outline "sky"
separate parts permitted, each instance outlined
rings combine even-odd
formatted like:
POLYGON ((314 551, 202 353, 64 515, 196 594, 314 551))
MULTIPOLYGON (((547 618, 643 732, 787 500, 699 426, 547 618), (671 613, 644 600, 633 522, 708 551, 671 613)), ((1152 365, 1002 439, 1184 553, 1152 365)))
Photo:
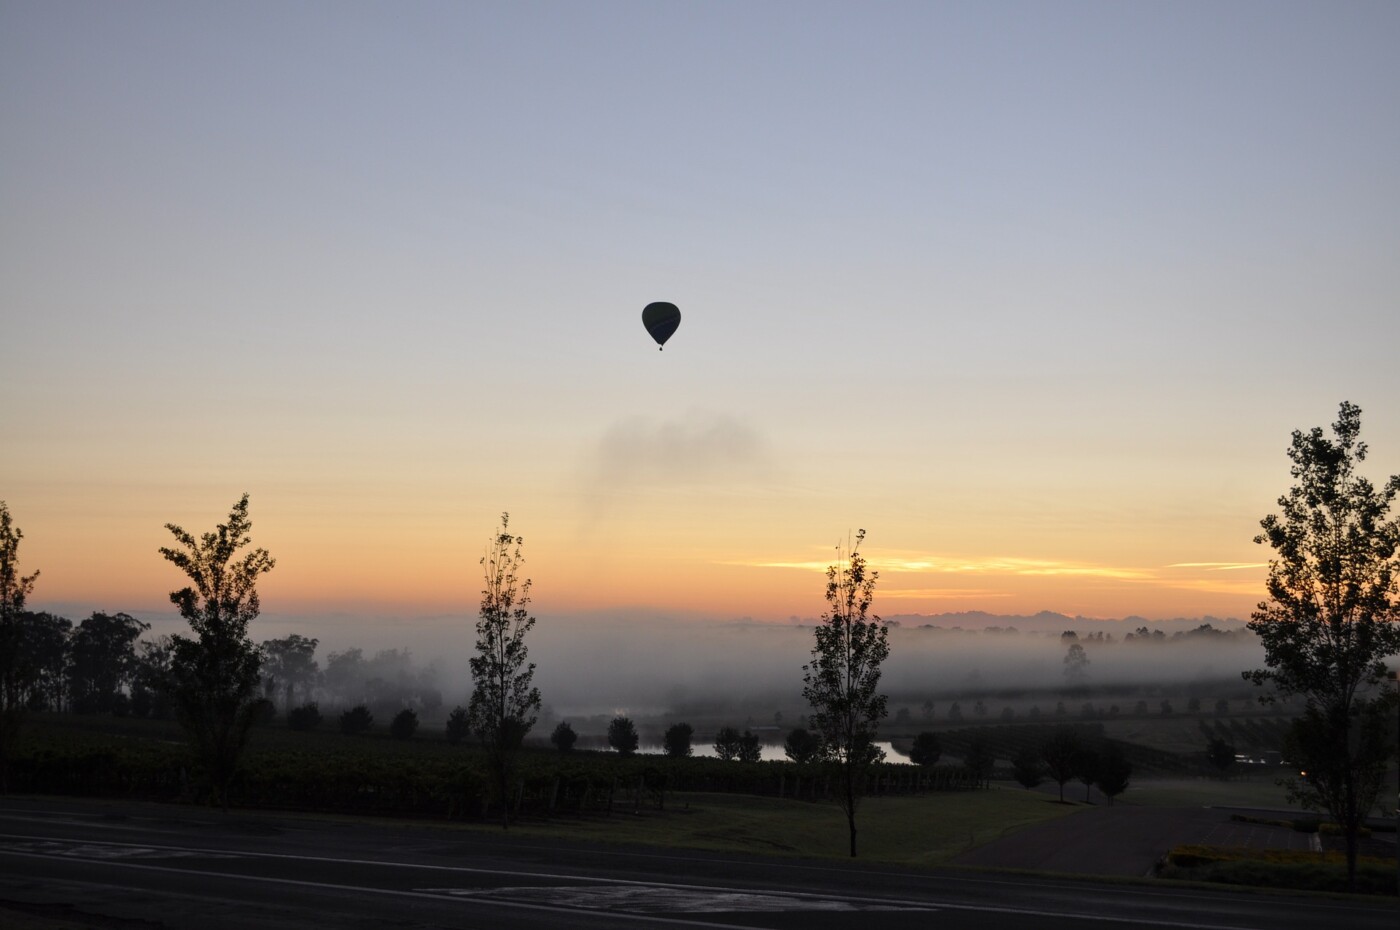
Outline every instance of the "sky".
POLYGON ((1245 617, 1262 596, 1268 551, 1252 538, 1287 486, 1290 431, 1332 424, 1343 399, 1360 405, 1374 481, 1400 471, 1400 6, 1392 2, 600 3, 0 3, 0 493, 22 531, 21 568, 42 571, 29 605, 78 617, 97 609, 161 618, 183 578, 157 555, 170 523, 205 532, 248 491, 255 541, 278 560, 260 586, 267 631, 392 639, 431 624, 471 622, 482 586, 478 562, 504 511, 523 541, 537 615, 562 623, 617 616, 647 623, 814 618, 823 611, 824 568, 858 528, 879 578, 875 612, 1245 617), (660 353, 640 324, 642 306, 660 299, 681 307, 680 329, 660 353))

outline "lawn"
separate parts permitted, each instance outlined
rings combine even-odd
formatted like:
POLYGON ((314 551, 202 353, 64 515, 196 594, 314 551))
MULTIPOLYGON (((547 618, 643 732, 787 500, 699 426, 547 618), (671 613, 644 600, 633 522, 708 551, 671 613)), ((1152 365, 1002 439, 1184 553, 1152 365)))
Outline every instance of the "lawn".
MULTIPOLYGON (((677 793, 668 797, 666 810, 644 809, 641 813, 616 812, 610 817, 595 816, 544 823, 521 823, 511 829, 521 834, 759 854, 848 858, 848 834, 844 814, 836 803, 816 803, 732 794, 677 793)), ((863 860, 925 866, 944 864, 964 850, 1040 822, 1073 813, 1078 807, 1050 802, 1043 796, 1020 790, 994 788, 989 790, 934 793, 918 796, 863 799, 857 813, 859 857, 863 860)))
POLYGON ((1287 802, 1285 789, 1275 784, 1273 776, 1256 776, 1250 779, 1223 780, 1206 778, 1170 779, 1155 779, 1133 782, 1121 800, 1127 803, 1167 807, 1232 807, 1283 810, 1300 810, 1287 802))

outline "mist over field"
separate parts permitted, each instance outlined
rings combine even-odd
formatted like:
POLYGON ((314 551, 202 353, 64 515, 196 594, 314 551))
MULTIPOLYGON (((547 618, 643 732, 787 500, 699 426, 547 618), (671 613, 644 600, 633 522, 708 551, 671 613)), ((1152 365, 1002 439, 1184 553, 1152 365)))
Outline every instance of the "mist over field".
MULTIPOLYGON (((531 654, 539 666, 537 680, 548 704, 561 713, 598 713, 610 707, 646 713, 757 704, 800 710, 803 664, 809 660, 813 639, 812 626, 739 623, 667 626, 635 623, 539 628, 531 654)), ((1067 687, 1063 661, 1068 647, 1060 635, 1075 625, 1026 631, 993 626, 990 630, 902 625, 890 628, 890 656, 885 664, 881 689, 891 697, 891 708, 902 701, 969 698, 1067 687)), ((1264 653, 1248 630, 1226 635, 1196 636, 1124 641, 1137 627, 1115 622, 1080 623, 1077 633, 1090 662, 1084 686, 1099 688, 1238 680, 1240 670, 1261 665, 1264 653)))
MULTIPOLYGON (((1065 674, 1066 631, 1074 631, 1089 661, 1074 707, 1088 688, 1097 693, 1157 687, 1184 689, 1214 683, 1213 697, 1223 683, 1238 689, 1240 671, 1262 665, 1263 649, 1240 621, 1211 618, 1152 621, 1134 617, 1116 621, 1048 614, 1014 618, 980 613, 888 617, 890 652, 881 682, 893 717, 898 707, 986 699, 995 712, 1010 703, 1024 709, 1036 701, 1047 711, 1072 687, 1065 674)), ((542 615, 526 640, 548 717, 576 719, 623 714, 641 718, 665 715, 728 716, 771 724, 774 711, 782 711, 791 723, 806 709, 801 697, 803 664, 810 659, 815 619, 773 623, 635 615, 542 615)), ((471 689, 467 663, 475 645, 473 615, 394 623, 351 620, 319 629, 323 637, 316 659, 325 671, 333 656, 360 648, 359 684, 347 684, 342 676, 340 692, 322 692, 322 700, 334 703, 360 691, 366 700, 384 688, 373 679, 396 676, 403 695, 439 694, 441 705, 423 708, 432 717, 466 701, 471 689)), ((264 618, 252 634, 259 641, 296 632, 309 636, 308 626, 264 618)))

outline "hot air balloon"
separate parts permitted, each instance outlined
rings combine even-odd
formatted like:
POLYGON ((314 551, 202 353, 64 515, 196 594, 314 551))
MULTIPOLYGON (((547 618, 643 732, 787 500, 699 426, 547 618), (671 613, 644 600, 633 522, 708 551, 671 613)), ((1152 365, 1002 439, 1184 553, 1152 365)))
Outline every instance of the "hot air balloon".
POLYGON ((664 348, 664 344, 677 329, 680 323, 681 316, 678 308, 674 304, 667 302, 654 302, 647 305, 642 312, 642 322, 649 333, 657 343, 659 347, 664 348))

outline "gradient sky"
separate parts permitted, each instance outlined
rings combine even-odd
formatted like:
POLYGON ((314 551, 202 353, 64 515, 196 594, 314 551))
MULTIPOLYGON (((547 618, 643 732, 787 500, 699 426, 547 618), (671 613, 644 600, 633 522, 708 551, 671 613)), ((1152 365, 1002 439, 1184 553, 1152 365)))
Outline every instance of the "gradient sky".
POLYGON ((413 627, 416 617, 475 614, 481 553, 502 510, 522 536, 541 616, 618 612, 666 618, 815 617, 823 608, 821 571, 849 530, 866 527, 880 613, 1061 611, 1102 617, 1245 616, 1261 595, 1267 551, 1251 538, 1288 482, 1290 431, 1333 422, 1342 399, 1360 404, 1374 480, 1400 469, 1400 3, 1087 3, 84 3, 0 1, 0 494, 25 533, 21 567, 43 572, 30 604, 82 617, 91 608, 161 614, 182 578, 157 555, 167 521, 206 531, 248 490, 256 540, 279 560, 261 588, 266 616, 413 627), (684 322, 662 353, 640 327, 640 309, 654 299, 678 303, 684 322))

